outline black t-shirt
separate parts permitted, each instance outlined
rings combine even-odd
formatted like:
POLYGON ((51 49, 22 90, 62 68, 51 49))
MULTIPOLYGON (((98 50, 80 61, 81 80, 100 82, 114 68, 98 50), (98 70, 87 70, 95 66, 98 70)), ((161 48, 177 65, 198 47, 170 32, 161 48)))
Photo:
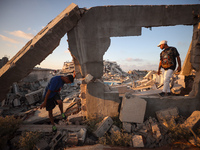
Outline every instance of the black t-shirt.
POLYGON ((174 47, 168 47, 167 49, 163 50, 160 54, 160 59, 162 62, 162 68, 165 70, 170 69, 175 70, 176 66, 176 57, 180 55, 179 54, 176 48, 174 47))

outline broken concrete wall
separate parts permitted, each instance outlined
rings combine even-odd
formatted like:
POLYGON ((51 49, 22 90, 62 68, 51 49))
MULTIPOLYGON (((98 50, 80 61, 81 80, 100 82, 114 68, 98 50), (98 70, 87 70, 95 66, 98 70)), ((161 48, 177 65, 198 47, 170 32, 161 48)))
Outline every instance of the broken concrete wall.
POLYGON ((191 55, 191 59, 190 61, 192 65, 192 68, 196 70, 196 76, 194 80, 192 91, 190 92, 190 96, 195 96, 200 98, 200 22, 199 22, 195 24, 193 29, 192 46, 191 55))
MULTIPOLYGON (((75 68, 79 73, 77 77, 84 77, 88 74, 90 74, 96 78, 100 78, 103 74, 103 56, 106 51, 110 45, 110 37, 125 36, 136 36, 141 35, 141 28, 144 27, 170 26, 177 25, 192 25, 198 22, 198 18, 194 18, 193 12, 198 15, 199 11, 200 5, 174 5, 168 6, 162 5, 164 6, 120 6, 98 7, 94 7, 89 9, 83 16, 80 20, 75 28, 68 33, 69 43, 69 48, 73 57, 75 64, 75 68)), ((91 85, 85 85, 90 87, 87 88, 89 94, 86 97, 87 101, 94 101, 105 100, 104 96, 96 96, 103 93, 103 86, 98 86, 97 87, 98 83, 93 83, 96 88, 90 88, 91 85), (97 95, 93 94, 96 93, 97 95)), ((92 107, 98 107, 98 104, 91 103, 94 106, 88 106, 90 103, 87 103, 87 108, 92 107)), ((99 109, 95 112, 98 113, 99 109)))
POLYGON ((87 117, 90 118, 94 118, 98 117, 102 118, 109 115, 109 116, 113 117, 118 115, 119 114, 118 111, 120 102, 119 95, 118 91, 105 91, 104 84, 100 82, 90 82, 86 87, 86 101, 87 117))
POLYGON ((0 102, 4 99, 9 88, 12 83, 18 81, 28 75, 36 65, 43 61, 59 44, 61 38, 69 31, 75 26, 80 18, 80 12, 78 6, 72 3, 71 5, 70 5, 61 13, 45 27, 31 40, 5 65, 1 68, 0 73, 0 84, 1 82, 0 91, 0 102))

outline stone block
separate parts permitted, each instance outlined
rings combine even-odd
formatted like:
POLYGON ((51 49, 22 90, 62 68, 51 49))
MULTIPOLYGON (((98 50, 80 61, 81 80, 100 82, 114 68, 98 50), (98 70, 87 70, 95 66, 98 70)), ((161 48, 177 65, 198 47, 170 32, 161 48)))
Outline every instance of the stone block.
POLYGON ((123 122, 123 128, 125 132, 131 133, 132 127, 131 123, 123 122))
POLYGON ((190 118, 189 116, 181 126, 187 128, 191 128, 191 129, 195 128, 200 125, 200 111, 194 111, 190 116, 190 118))
POLYGON ((161 140, 161 135, 160 130, 157 124, 156 123, 152 123, 151 125, 153 134, 154 137, 159 140, 160 138, 161 140))
POLYGON ((30 105, 40 100, 41 100, 43 91, 42 87, 41 89, 38 90, 27 94, 25 96, 27 100, 30 105))
POLYGON ((172 107, 174 108, 163 109, 165 110, 156 111, 156 114, 157 118, 162 125, 166 127, 168 127, 169 123, 171 124, 174 123, 175 125, 175 121, 174 119, 178 117, 179 113, 178 108, 176 107, 172 107))
POLYGON ((82 145, 84 142, 86 137, 87 129, 85 128, 81 128, 79 132, 78 133, 78 140, 82 145))
POLYGON ((93 80, 94 77, 90 74, 87 74, 85 78, 85 82, 88 83, 93 80))
POLYGON ((122 101, 121 112, 120 110, 120 115, 119 117, 122 122, 130 122, 139 123, 143 123, 145 113, 146 109, 146 106, 147 102, 143 99, 139 97, 133 96, 128 97, 124 96, 122 101))
POLYGON ((111 135, 115 133, 113 132, 120 131, 120 128, 115 125, 112 125, 108 132, 112 134, 111 135))
POLYGON ((143 139, 141 135, 134 135, 132 138, 133 147, 144 147, 143 139))
POLYGON ((96 137, 101 137, 109 130, 113 123, 113 121, 111 117, 108 116, 104 118, 100 123, 95 131, 93 132, 96 137))

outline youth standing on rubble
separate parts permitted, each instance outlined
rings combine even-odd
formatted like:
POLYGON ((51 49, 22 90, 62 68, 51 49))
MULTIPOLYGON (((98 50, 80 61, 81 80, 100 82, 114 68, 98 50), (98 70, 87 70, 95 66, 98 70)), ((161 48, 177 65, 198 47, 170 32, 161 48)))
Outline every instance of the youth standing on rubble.
POLYGON ((158 47, 163 50, 160 54, 160 61, 158 71, 158 75, 160 75, 160 69, 163 68, 165 70, 164 75, 164 82, 163 89, 161 93, 158 94, 161 96, 167 96, 171 95, 170 88, 170 84, 169 86, 170 80, 171 76, 172 78, 173 73, 176 68, 176 57, 177 59, 178 65, 177 72, 180 72, 181 70, 181 62, 178 51, 177 50, 175 47, 169 47, 166 40, 164 40, 159 43, 158 47))
POLYGON ((75 75, 74 73, 74 76, 70 75, 64 76, 56 76, 52 77, 50 81, 45 89, 44 98, 44 102, 41 104, 40 109, 43 109, 41 108, 46 107, 47 112, 48 110, 50 120, 52 125, 53 125, 52 129, 54 132, 58 130, 57 129, 54 123, 53 114, 53 110, 58 103, 58 105, 63 119, 66 119, 66 117, 64 113, 63 112, 63 102, 60 97, 60 95, 59 93, 64 84, 66 83, 68 84, 73 83, 75 75))

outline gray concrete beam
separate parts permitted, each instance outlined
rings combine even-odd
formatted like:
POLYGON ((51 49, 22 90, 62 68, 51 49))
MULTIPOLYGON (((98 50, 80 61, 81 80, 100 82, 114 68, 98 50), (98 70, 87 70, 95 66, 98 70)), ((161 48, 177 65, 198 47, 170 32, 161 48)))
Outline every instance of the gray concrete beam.
POLYGON ((45 59, 59 44, 61 38, 75 26, 80 18, 80 12, 78 6, 72 3, 45 27, 31 40, 6 64, 1 68, 0 73, 0 84, 1 82, 0 91, 0 101, 2 101, 5 97, 5 96, 13 82, 16 82, 25 77, 31 72, 34 67, 45 59))

